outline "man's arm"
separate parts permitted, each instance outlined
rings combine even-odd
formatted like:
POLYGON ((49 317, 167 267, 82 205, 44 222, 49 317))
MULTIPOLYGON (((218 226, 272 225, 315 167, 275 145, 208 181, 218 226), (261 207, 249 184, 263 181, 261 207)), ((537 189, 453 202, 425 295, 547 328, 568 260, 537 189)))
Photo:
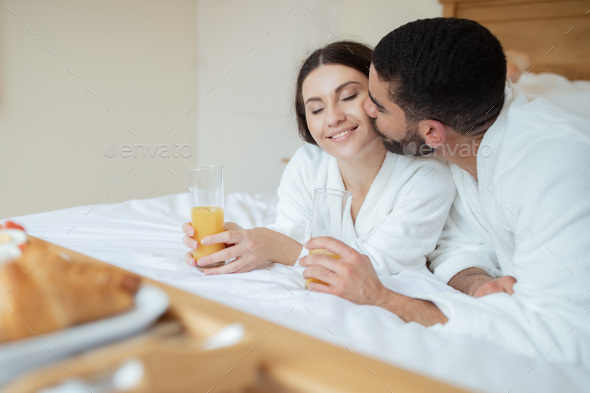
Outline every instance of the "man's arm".
POLYGON ((456 274, 448 283, 449 286, 453 287, 453 288, 471 296, 473 296, 473 294, 480 286, 493 279, 485 270, 478 268, 468 268, 456 274))
MULTIPOLYGON (((385 309, 395 314, 406 322, 416 322, 426 326, 431 326, 438 323, 445 324, 449 319, 432 301, 412 298, 387 289, 380 281, 369 258, 359 253, 345 244, 332 238, 321 237, 310 240, 305 246, 309 249, 325 249, 339 256, 338 260, 328 256, 319 254, 311 255, 301 259, 300 265, 307 268, 303 274, 305 278, 313 278, 328 284, 311 283, 309 287, 314 291, 336 295, 357 304, 364 304, 377 306, 385 309)), ((493 293, 502 292, 513 294, 512 286, 516 280, 509 276, 494 279, 482 269, 472 268, 461 271, 451 281, 458 286, 454 288, 473 296, 478 297, 493 293), (507 278, 515 281, 502 285, 507 278)))
POLYGON ((478 268, 468 268, 458 273, 449 281, 448 285, 470 296, 479 297, 495 293, 504 292, 512 295, 514 292, 513 287, 516 282, 515 278, 511 276, 504 276, 496 278, 491 277, 485 270, 478 268))
POLYGON ((384 288, 386 292, 381 298, 376 301, 374 305, 381 307, 399 316, 404 322, 416 322, 428 327, 438 323, 445 324, 449 320, 436 305, 429 301, 408 297, 384 288))
POLYGON ((406 322, 417 322, 427 327, 439 323, 444 324, 449 320, 436 305, 430 301, 411 298, 392 291, 386 288, 380 281, 369 258, 341 242, 332 238, 324 237, 311 239, 305 246, 309 249, 325 249, 339 256, 338 260, 326 255, 314 254, 301 259, 300 265, 307 268, 303 274, 305 278, 313 278, 324 282, 329 285, 311 283, 309 287, 312 291, 334 294, 357 304, 375 305, 394 313, 406 322))

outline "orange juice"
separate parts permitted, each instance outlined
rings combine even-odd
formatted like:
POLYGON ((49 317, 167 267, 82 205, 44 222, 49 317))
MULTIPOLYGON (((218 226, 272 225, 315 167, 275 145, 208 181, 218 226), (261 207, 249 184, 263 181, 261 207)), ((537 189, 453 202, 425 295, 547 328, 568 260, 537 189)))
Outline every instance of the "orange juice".
MULTIPOLYGON (((339 255, 331 253, 325 249, 313 249, 309 251, 309 255, 320 254, 329 256, 335 259, 339 259, 339 255)), ((322 281, 316 279, 310 278, 306 280, 306 287, 312 282, 324 285, 328 285, 328 284, 322 281)))
MULTIPOLYGON (((206 256, 218 251, 222 250, 226 247, 223 243, 219 244, 205 245, 201 245, 201 239, 207 236, 220 233, 224 231, 224 212, 223 208, 211 206, 196 206, 191 209, 191 219, 192 225, 195 230, 195 235, 193 238, 199 242, 199 247, 193 253, 194 259, 197 260, 201 257, 206 256)), ((218 266, 224 264, 222 263, 206 266, 209 267, 218 266)))

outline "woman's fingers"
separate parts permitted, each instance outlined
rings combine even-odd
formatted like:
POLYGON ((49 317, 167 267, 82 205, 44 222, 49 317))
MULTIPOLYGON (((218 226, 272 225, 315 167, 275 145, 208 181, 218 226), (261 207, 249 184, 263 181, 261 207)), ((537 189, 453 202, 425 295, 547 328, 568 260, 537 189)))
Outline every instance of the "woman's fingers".
POLYGON ((239 236, 236 236, 236 232, 226 231, 213 235, 207 236, 201 239, 201 243, 205 245, 218 244, 222 243, 225 244, 235 244, 238 240, 239 236))
POLYGON ((225 224, 224 224, 226 229, 231 232, 231 231, 242 230, 243 228, 237 224, 233 222, 225 222, 225 224))
POLYGON ((197 262, 198 267, 205 267, 211 264, 220 262, 224 262, 235 258, 239 258, 243 253, 235 246, 229 247, 211 254, 207 256, 201 257, 197 262))
POLYGON ((270 259, 264 248, 258 246, 269 244, 268 236, 265 238, 266 231, 244 230, 236 224, 228 221, 226 224, 227 231, 214 235, 208 236, 202 239, 200 243, 205 246, 213 244, 224 243, 226 248, 210 255, 204 256, 198 259, 197 264, 198 267, 206 268, 205 274, 215 274, 244 272, 249 271, 263 264, 270 259), (216 263, 232 260, 230 264, 213 268, 206 267, 216 263))
POLYGON ((210 275, 225 274, 245 272, 252 270, 247 261, 241 258, 240 258, 231 262, 219 267, 202 269, 205 275, 210 275))
POLYGON ((183 238, 183 244, 190 248, 194 250, 196 250, 199 246, 198 242, 194 239, 186 235, 183 238))
POLYGON ((193 257, 193 256, 192 252, 187 252, 184 256, 185 262, 190 266, 197 266, 196 261, 193 257))
POLYGON ((187 222, 182 225, 182 230, 187 236, 191 237, 195 235, 195 231, 191 224, 192 223, 187 222))

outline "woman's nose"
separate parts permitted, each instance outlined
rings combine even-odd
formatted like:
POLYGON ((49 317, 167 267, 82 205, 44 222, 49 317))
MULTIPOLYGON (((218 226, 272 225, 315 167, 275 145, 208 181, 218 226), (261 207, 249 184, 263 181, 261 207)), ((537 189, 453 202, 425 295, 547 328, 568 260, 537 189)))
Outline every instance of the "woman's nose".
POLYGON ((334 106, 336 107, 330 108, 328 110, 328 116, 327 121, 329 126, 336 126, 346 119, 346 117, 343 111, 338 108, 338 106, 334 106))

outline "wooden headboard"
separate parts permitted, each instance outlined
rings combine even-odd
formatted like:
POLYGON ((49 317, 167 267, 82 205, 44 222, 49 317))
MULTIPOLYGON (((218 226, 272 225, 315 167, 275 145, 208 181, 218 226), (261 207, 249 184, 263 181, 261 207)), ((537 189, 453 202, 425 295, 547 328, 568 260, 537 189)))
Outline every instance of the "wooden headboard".
POLYGON ((533 72, 551 72, 563 75, 570 79, 590 79, 590 0, 439 0, 443 7, 443 16, 471 19, 477 21, 492 31, 501 42, 505 50, 510 49, 526 52, 533 56, 533 72))

